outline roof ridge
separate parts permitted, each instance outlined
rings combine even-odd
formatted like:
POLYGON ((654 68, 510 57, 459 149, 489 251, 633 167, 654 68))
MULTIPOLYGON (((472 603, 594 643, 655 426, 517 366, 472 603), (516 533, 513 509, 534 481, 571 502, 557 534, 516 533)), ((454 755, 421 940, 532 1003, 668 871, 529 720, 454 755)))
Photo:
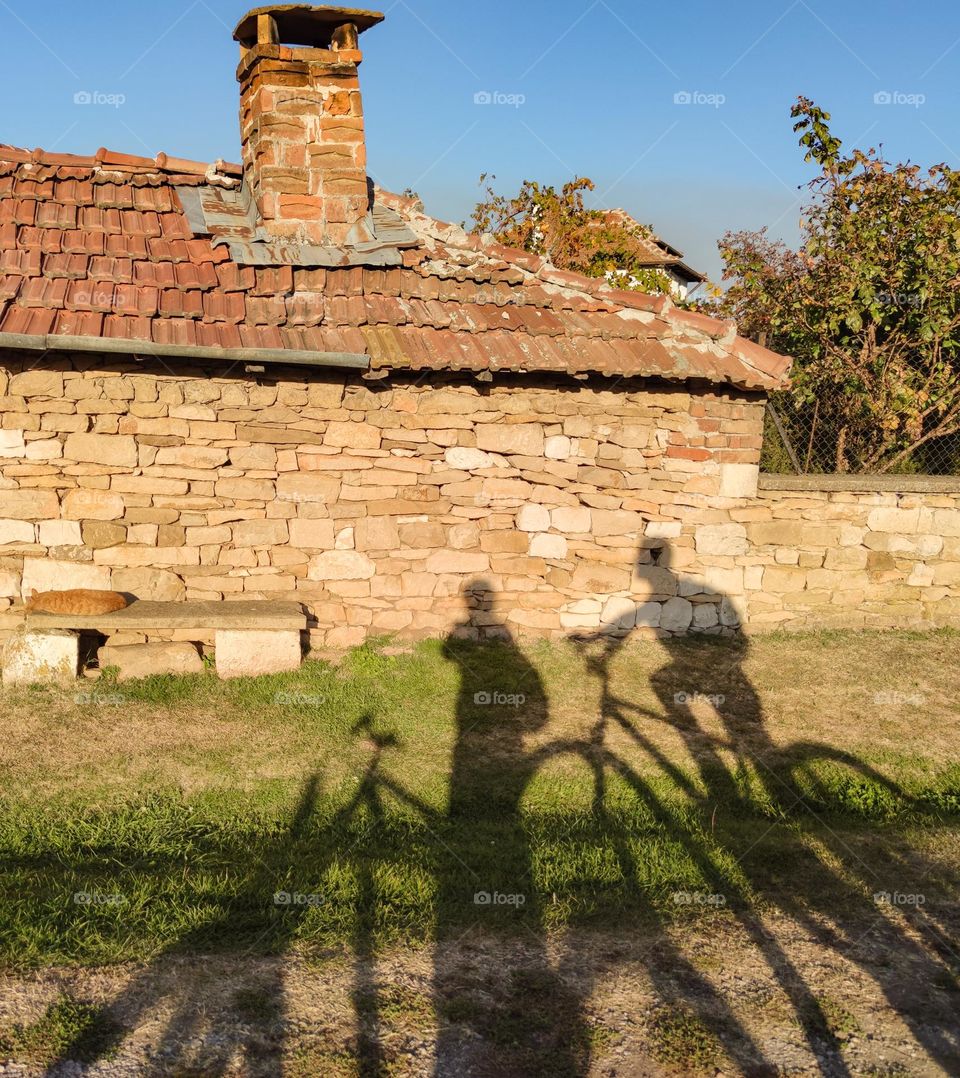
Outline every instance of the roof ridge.
POLYGON ((161 152, 152 158, 113 151, 100 147, 95 155, 81 155, 66 153, 55 153, 38 148, 31 150, 0 143, 0 160, 18 163, 58 166, 98 168, 108 166, 111 170, 137 172, 145 170, 191 175, 206 176, 211 170, 225 175, 241 177, 244 173, 241 165, 218 159, 213 162, 200 162, 171 156, 161 152))

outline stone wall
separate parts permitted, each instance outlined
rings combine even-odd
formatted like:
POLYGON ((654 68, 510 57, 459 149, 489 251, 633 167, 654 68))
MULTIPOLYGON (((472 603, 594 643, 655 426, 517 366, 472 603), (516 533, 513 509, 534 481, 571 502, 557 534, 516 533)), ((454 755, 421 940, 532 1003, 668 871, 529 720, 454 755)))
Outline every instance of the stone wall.
POLYGON ((960 626, 960 481, 927 482, 912 476, 883 480, 823 477, 808 480, 809 489, 791 489, 787 482, 767 476, 756 502, 731 513, 745 550, 735 560, 743 562, 745 606, 753 632, 771 628, 807 629, 839 627, 913 627, 960 626))
POLYGON ((475 612, 473 623, 557 636, 606 628, 680 632, 849 624, 960 623, 960 495, 756 490, 764 402, 757 396, 630 381, 503 377, 490 386, 462 377, 366 383, 350 371, 254 378, 241 372, 77 357, 73 362, 8 354, 0 364, 0 633, 19 622, 18 603, 29 591, 78 587, 112 588, 152 599, 290 599, 305 603, 315 623, 310 640, 316 647, 354 645, 370 634, 439 635, 463 622, 465 590, 472 587, 496 596, 495 610, 475 612))

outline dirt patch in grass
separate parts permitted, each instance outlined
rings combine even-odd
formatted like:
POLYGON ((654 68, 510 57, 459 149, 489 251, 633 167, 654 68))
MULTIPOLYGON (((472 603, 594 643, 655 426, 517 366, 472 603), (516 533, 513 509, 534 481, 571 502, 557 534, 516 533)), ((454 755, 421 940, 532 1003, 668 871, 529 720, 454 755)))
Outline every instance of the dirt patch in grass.
MULTIPOLYGON (((752 1073, 944 1076, 960 1068, 960 989, 926 983, 905 951, 891 951, 884 930, 833 951, 802 922, 779 916, 742 920, 722 912, 700 926, 641 936, 605 933, 560 937, 546 946, 497 938, 478 929, 439 951, 401 949, 377 954, 364 966, 344 950, 274 959, 212 957, 161 961, 151 966, 50 970, 25 980, 9 976, 0 982, 0 1029, 5 1056, 23 1065, 17 1074, 39 1077, 52 1053, 63 1053, 62 1017, 53 1036, 31 1032, 11 1042, 9 1029, 48 1030, 51 1014, 81 1016, 65 1024, 73 1032, 93 1014, 109 1036, 110 1058, 87 1059, 82 1073, 93 1076, 214 1073, 233 1076, 318 1075, 476 1076, 583 1075, 591 1078, 752 1073), (575 1014, 564 1002, 578 1000, 575 1014)), ((904 927, 918 947, 930 947, 919 924, 904 927)))

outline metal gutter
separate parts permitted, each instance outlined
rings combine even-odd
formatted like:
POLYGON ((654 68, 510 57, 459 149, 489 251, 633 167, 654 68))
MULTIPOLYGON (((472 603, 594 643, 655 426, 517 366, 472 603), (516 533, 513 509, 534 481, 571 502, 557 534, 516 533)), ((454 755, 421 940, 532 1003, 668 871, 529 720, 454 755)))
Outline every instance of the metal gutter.
POLYGON ((187 359, 254 364, 287 365, 311 367, 331 367, 367 370, 370 364, 370 356, 366 354, 306 351, 291 349, 269 349, 223 348, 200 346, 167 345, 131 339, 86 337, 54 334, 50 335, 30 335, 0 332, 0 349, 16 349, 55 352, 82 352, 124 355, 137 358, 146 357, 187 359))

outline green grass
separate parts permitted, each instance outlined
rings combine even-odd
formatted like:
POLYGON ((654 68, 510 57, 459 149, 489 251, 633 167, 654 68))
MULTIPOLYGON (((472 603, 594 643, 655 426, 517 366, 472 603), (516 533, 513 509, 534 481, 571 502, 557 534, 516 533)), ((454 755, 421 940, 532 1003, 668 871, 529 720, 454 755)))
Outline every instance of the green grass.
POLYGON ((960 806, 960 749, 944 737, 958 707, 949 686, 960 648, 956 633, 769 637, 745 647, 720 640, 642 645, 598 667, 569 645, 423 644, 407 655, 385 657, 376 643, 351 652, 338 667, 311 661, 298 674, 222 683, 210 674, 91 686, 81 702, 55 688, 4 694, 12 777, 0 802, 0 963, 20 968, 59 963, 100 964, 174 953, 282 953, 295 945, 424 943, 478 924, 497 933, 522 936, 564 928, 695 923, 769 905, 874 916, 874 891, 924 892, 929 905, 956 892, 960 806), (877 713, 870 693, 902 687, 905 675, 922 684, 931 703, 906 714, 877 713), (724 718, 672 707, 675 691, 725 694, 724 718), (526 694, 522 709, 497 708, 475 702, 476 693, 493 689, 526 694), (476 905, 475 894, 523 895, 523 903, 476 905))
POLYGON ((28 1024, 15 1024, 8 1030, 0 1029, 0 1059, 11 1059, 18 1062, 49 1066, 60 1060, 69 1049, 69 1060, 84 1063, 110 1058, 116 1053, 123 1031, 100 1009, 62 994, 35 1022, 28 1024))
POLYGON ((694 1013, 687 1009, 686 1008, 663 1009, 654 1016, 648 1027, 648 1035, 654 1057, 660 1062, 675 1067, 683 1068, 684 1073, 695 1074, 707 1072, 712 1073, 723 1056, 722 1045, 718 1039, 694 1013))

